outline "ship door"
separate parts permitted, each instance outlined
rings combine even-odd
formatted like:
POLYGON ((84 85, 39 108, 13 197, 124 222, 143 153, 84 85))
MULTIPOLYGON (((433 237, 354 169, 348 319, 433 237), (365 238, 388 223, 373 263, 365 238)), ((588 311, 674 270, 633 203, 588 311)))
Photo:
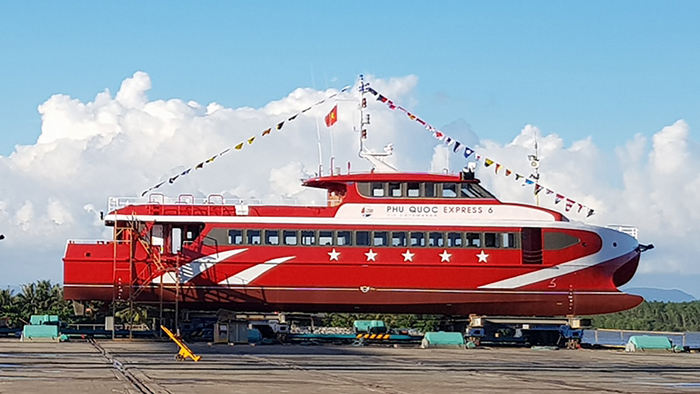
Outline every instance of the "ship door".
POLYGON ((151 242, 153 246, 157 246, 162 254, 164 250, 165 241, 164 236, 164 229, 162 224, 154 224, 151 231, 151 242))
POLYGON ((171 231, 171 254, 175 254, 179 253, 182 248, 182 228, 178 227, 173 227, 171 231))
POLYGON ((543 264, 542 237, 542 228, 523 228, 521 234, 522 256, 522 264, 543 264))

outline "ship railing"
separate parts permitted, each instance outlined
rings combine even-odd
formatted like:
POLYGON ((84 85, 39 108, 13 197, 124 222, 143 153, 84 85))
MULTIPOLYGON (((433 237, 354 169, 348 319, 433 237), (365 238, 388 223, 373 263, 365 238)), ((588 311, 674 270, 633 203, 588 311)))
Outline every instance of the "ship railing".
POLYGON ((204 198, 200 198, 190 194, 182 194, 176 197, 168 197, 158 193, 154 193, 146 197, 109 197, 108 202, 108 213, 130 205, 156 204, 159 205, 208 205, 239 206, 244 205, 248 206, 265 205, 298 206, 326 206, 328 202, 324 201, 303 200, 288 198, 254 199, 227 198, 219 194, 212 194, 204 198))
POLYGON ((70 244, 92 244, 90 245, 99 244, 111 244, 116 243, 120 244, 123 243, 127 243, 130 241, 126 240, 121 240, 101 239, 69 239, 67 242, 70 244))
POLYGON ((630 235, 636 239, 638 239, 638 228, 633 226, 623 225, 609 225, 605 227, 630 235))

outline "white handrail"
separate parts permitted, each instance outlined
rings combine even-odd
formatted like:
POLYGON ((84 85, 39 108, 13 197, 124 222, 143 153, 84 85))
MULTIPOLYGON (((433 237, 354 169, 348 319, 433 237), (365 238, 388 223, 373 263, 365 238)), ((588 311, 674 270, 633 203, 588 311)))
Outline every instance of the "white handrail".
POLYGON ((203 198, 194 196, 190 194, 183 194, 176 197, 168 197, 159 193, 155 193, 146 197, 109 197, 108 202, 108 213, 130 205, 212 205, 235 206, 248 205, 246 206, 266 205, 289 206, 311 206, 316 207, 327 206, 327 201, 308 201, 288 198, 266 199, 252 199, 226 198, 220 194, 213 194, 203 198))

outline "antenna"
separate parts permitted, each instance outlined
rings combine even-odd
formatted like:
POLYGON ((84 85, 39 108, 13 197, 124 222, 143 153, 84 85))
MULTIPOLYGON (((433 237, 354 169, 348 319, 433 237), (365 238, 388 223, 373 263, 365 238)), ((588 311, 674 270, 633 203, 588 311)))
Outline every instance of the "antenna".
POLYGON ((367 107, 367 101, 365 97, 366 89, 369 85, 369 83, 365 83, 363 74, 359 74, 360 84, 359 88, 360 94, 360 98, 359 111, 360 113, 359 126, 360 133, 359 150, 358 154, 361 158, 364 150, 364 140, 367 139, 367 131, 365 125, 369 125, 369 113, 365 119, 364 109, 367 107))
POLYGON ((365 108, 367 108, 367 99, 365 98, 365 94, 369 88, 369 83, 364 81, 364 77, 361 73, 359 77, 360 81, 360 102, 359 106, 360 114, 360 120, 359 124, 360 128, 360 149, 358 153, 358 156, 370 162, 374 166, 372 171, 383 172, 398 172, 398 170, 384 161, 384 158, 393 155, 393 144, 389 144, 384 148, 384 152, 373 152, 364 147, 364 142, 367 138, 367 130, 365 126, 370 124, 370 115, 364 113, 365 108))
MULTIPOLYGON (((530 165, 534 172, 530 174, 530 178, 534 179, 538 184, 540 177, 539 168, 540 162, 538 146, 537 135, 536 130, 534 130, 534 148, 535 152, 534 155, 528 155, 528 160, 530 161, 530 165)), ((533 191, 536 201, 536 205, 539 206, 539 196, 537 192, 537 186, 533 191)))
MULTIPOLYGON (((322 163, 323 163, 322 152, 321 140, 319 124, 318 123, 318 119, 316 118, 317 145, 318 149, 318 157, 319 161, 318 168, 318 176, 323 176, 322 163)), ((316 91, 313 65, 311 62, 310 66, 311 70, 312 88, 316 91)))

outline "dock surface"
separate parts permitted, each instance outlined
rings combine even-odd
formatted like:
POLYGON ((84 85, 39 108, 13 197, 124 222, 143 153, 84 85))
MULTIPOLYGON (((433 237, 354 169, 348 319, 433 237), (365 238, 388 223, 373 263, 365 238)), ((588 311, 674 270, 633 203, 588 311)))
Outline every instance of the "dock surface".
POLYGON ((626 353, 616 350, 537 350, 522 348, 472 349, 432 349, 380 347, 274 345, 267 346, 190 344, 193 352, 202 356, 201 362, 176 361, 177 346, 173 342, 97 341, 96 346, 88 342, 48 343, 27 343, 0 339, 0 393, 27 393, 60 392, 74 394, 117 393, 182 394, 205 393, 352 393, 513 393, 534 394, 563 393, 700 393, 700 353, 626 353))

